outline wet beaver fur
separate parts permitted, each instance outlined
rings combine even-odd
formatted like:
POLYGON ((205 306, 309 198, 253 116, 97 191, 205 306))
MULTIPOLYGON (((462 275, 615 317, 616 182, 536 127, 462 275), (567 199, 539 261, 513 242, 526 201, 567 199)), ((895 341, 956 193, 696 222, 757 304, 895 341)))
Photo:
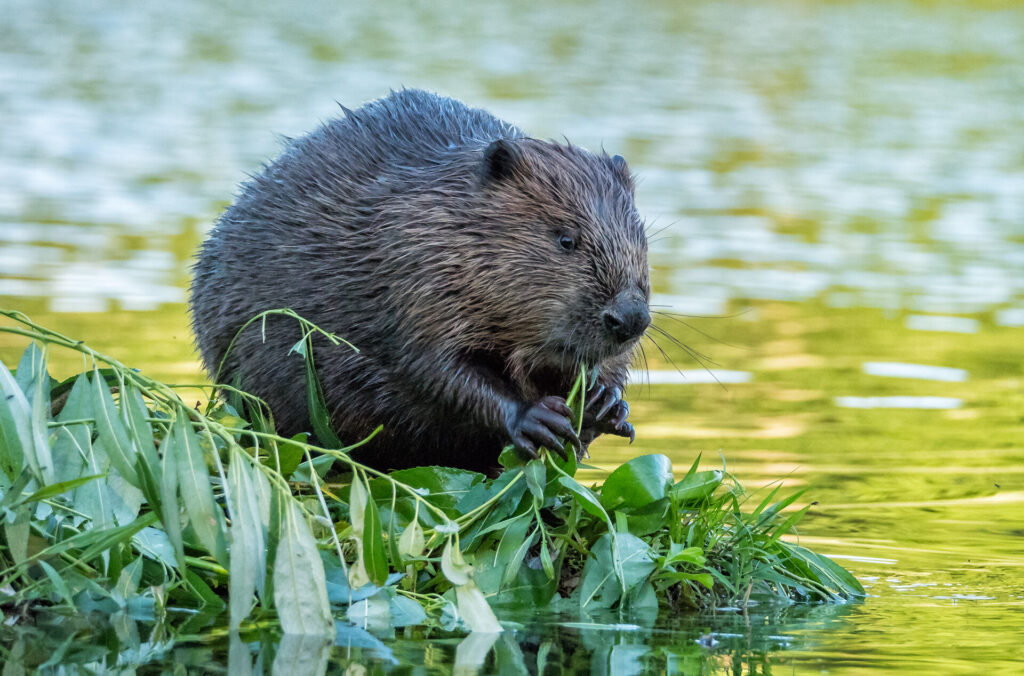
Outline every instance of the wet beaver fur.
MULTIPOLYGON (((623 158, 529 137, 512 125, 455 100, 419 90, 402 90, 352 111, 289 143, 284 153, 246 183, 234 203, 222 215, 199 252, 190 294, 193 323, 202 358, 211 376, 216 374, 230 342, 245 322, 264 310, 286 307, 354 344, 360 351, 315 340, 315 361, 334 429, 346 444, 361 439, 382 423, 383 431, 353 456, 380 469, 439 464, 483 471, 496 467, 499 450, 511 442, 525 458, 565 440, 580 452, 601 432, 634 437, 622 393, 632 352, 650 322, 647 241, 635 204, 632 176, 623 158), (582 364, 594 369, 581 438, 575 436, 564 398, 582 364)), ((288 352, 301 337, 298 323, 288 317, 272 316, 240 333, 220 373, 220 382, 234 382, 268 402, 281 435, 309 430, 303 359, 288 352)))

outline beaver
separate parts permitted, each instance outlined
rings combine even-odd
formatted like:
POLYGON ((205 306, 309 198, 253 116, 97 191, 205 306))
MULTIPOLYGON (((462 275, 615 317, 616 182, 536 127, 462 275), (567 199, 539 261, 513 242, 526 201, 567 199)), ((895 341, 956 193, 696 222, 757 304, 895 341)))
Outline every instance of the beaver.
POLYGON ((623 157, 593 153, 569 143, 538 140, 481 109, 422 90, 404 89, 350 111, 286 145, 282 154, 244 184, 233 204, 223 212, 198 253, 191 290, 191 311, 198 347, 207 370, 265 400, 282 435, 309 430, 303 359, 288 352, 303 337, 295 319, 273 315, 241 332, 221 366, 231 340, 246 322, 265 309, 287 308, 352 343, 359 351, 315 340, 315 363, 333 428, 345 443, 361 439, 383 424, 383 430, 353 457, 381 469, 437 464, 482 471, 493 469, 500 449, 511 443, 524 458, 535 457, 539 446, 580 453, 602 432, 634 438, 623 394, 632 353, 650 322, 646 230, 634 203, 634 180, 623 157), (575 434, 565 396, 583 365, 593 369, 581 435, 575 434))

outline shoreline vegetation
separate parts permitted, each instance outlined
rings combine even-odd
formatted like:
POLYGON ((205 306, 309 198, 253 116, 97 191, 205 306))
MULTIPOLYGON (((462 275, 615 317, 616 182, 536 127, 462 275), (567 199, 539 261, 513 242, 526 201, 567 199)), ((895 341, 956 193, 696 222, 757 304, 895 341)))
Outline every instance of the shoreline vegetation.
MULTIPOLYGON (((334 635, 338 619, 363 627, 422 627, 481 632, 502 631, 493 608, 531 608, 575 614, 583 618, 615 611, 620 617, 769 603, 842 602, 865 596, 860 583, 842 566, 787 539, 810 506, 786 511, 804 492, 781 495, 779 486, 749 495, 727 470, 699 470, 699 456, 678 480, 666 455, 640 455, 613 470, 601 486, 586 486, 576 479, 577 460, 546 451, 526 464, 507 448, 499 459, 505 469, 496 479, 454 468, 422 467, 384 473, 358 462, 360 442, 346 447, 331 433, 312 359, 312 336, 321 333, 341 349, 354 349, 286 309, 262 313, 293 316, 304 336, 284 359, 305 359, 311 424, 326 448, 276 435, 265 405, 232 386, 166 385, 12 311, 0 310, 7 322, 0 331, 23 337, 28 345, 18 365, 0 367, 0 612, 9 624, 44 608, 73 613, 125 611, 161 626, 186 611, 217 614, 230 631, 277 625, 285 635, 334 635), (83 372, 61 382, 50 377, 45 363, 51 350, 69 350, 82 355, 83 372), (187 405, 177 391, 188 388, 210 393, 205 410, 187 405)), ((581 419, 585 372, 568 397, 577 419, 581 419)))

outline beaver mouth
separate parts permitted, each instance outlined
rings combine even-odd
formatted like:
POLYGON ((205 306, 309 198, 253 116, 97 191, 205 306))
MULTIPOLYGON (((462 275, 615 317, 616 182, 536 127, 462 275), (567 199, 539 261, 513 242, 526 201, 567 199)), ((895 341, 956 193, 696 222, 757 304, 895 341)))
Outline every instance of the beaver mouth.
POLYGON ((594 366, 614 357, 620 356, 634 350, 640 339, 636 339, 626 343, 610 342, 603 341, 597 345, 591 344, 562 342, 553 348, 553 352, 563 367, 575 369, 582 364, 594 366))

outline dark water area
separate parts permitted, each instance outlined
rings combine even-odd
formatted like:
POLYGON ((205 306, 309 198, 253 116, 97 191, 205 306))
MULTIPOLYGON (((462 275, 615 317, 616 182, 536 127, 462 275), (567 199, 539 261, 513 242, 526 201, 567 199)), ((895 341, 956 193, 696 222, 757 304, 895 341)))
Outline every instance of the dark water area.
MULTIPOLYGON (((242 179, 280 149, 280 135, 296 136, 337 114, 336 100, 351 108, 403 85, 430 88, 489 109, 539 137, 554 137, 623 154, 639 177, 638 203, 652 226, 651 258, 656 308, 686 315, 658 323, 698 354, 691 355, 664 339, 646 346, 649 370, 637 372, 629 394, 638 435, 635 446, 604 439, 593 446, 593 465, 608 469, 639 453, 666 453, 680 477, 699 452, 706 469, 726 467, 754 492, 779 481, 814 504, 800 529, 800 541, 851 568, 871 594, 864 602, 624 619, 499 615, 511 628, 492 645, 458 636, 340 627, 335 646, 279 643, 272 636, 235 639, 197 620, 191 641, 166 649, 149 625, 122 616, 84 624, 58 616, 0 630, 5 671, 57 659, 88 668, 140 665, 232 669, 446 672, 457 670, 613 673, 1015 673, 1024 650, 1024 50, 1024 8, 1012 2, 611 2, 364 4, 49 2, 3 0, 0 35, 0 306, 16 310, 168 383, 201 380, 184 306, 191 254, 242 179)), ((12 366, 25 344, 3 334, 0 359, 12 366)), ((82 363, 54 352, 55 375, 69 375, 82 363)))

